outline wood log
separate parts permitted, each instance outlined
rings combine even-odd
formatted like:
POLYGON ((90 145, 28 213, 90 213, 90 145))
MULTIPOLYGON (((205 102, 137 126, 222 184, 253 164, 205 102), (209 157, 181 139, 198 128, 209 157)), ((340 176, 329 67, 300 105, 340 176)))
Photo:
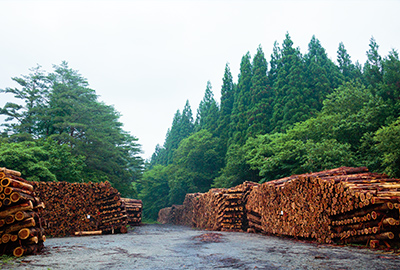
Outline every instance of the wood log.
POLYGON ((4 228, 3 232, 7 234, 8 233, 15 232, 20 230, 24 228, 35 227, 36 223, 34 219, 35 218, 30 218, 21 222, 13 224, 7 227, 4 227, 4 228))
POLYGON ((10 201, 14 203, 20 201, 30 201, 34 202, 35 200, 36 199, 32 196, 22 192, 14 191, 10 196, 10 201))
POLYGON ((33 190, 33 186, 30 184, 25 183, 14 179, 8 178, 7 177, 2 179, 1 178, 0 185, 4 187, 8 187, 8 186, 17 188, 22 189, 24 189, 32 192, 33 190))
POLYGON ((4 173, 1 175, 0 174, 0 179, 3 178, 4 178, 5 174, 8 174, 20 177, 21 175, 21 173, 17 171, 8 169, 4 167, 0 167, 0 173, 4 173))
POLYGON ((102 230, 98 230, 96 231, 79 231, 74 233, 75 236, 80 236, 95 235, 100 235, 102 234, 102 230))
POLYGON ((2 211, 0 211, 0 218, 4 218, 15 213, 19 211, 26 211, 31 210, 33 209, 33 205, 31 201, 23 203, 10 207, 9 208, 2 211))

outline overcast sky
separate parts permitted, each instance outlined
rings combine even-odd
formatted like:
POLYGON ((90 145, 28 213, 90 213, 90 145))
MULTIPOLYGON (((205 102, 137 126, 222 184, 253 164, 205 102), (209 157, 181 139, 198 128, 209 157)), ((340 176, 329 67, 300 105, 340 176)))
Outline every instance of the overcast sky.
MULTIPOLYGON (((207 80, 211 81, 215 97, 219 100, 225 64, 229 62, 233 76, 236 83, 241 58, 248 50, 253 56, 260 44, 269 62, 274 41, 282 43, 288 31, 295 45, 305 54, 309 42, 314 34, 318 38, 332 60, 336 61, 336 53, 339 43, 343 42, 353 61, 365 62, 370 38, 374 37, 380 47, 379 51, 382 56, 386 56, 390 50, 400 48, 400 1, 353 1, 349 0, 335 1, 284 1, 220 1, 216 0, 208 1, 149 1, 70 1, 0 0, 0 89, 16 86, 10 78, 30 73, 29 69, 39 64, 48 72, 52 71, 52 65, 67 61, 70 67, 79 71, 104 102, 115 107, 122 115, 121 120, 126 131, 138 138, 144 152, 143 157, 148 159, 154 151, 156 144, 163 144, 167 130, 171 126, 174 113, 184 107, 186 100, 190 102, 194 116, 205 91, 207 80)), ((0 98, 1 107, 12 97, 2 94, 0 98)))

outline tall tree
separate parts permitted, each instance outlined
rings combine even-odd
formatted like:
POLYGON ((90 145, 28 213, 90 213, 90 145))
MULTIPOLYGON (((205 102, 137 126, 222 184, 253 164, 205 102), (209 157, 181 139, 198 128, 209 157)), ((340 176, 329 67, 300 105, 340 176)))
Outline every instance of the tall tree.
POLYGON ((348 82, 352 80, 361 80, 362 76, 361 68, 357 66, 360 64, 353 64, 350 58, 351 58, 344 46, 343 42, 340 42, 339 47, 337 53, 337 60, 339 69, 344 78, 344 82, 348 82))
POLYGON ((314 110, 306 103, 308 91, 306 83, 304 78, 305 74, 305 68, 303 58, 298 48, 293 48, 293 42, 288 33, 287 33, 282 45, 281 53, 280 66, 274 86, 275 97, 274 104, 274 111, 272 119, 272 123, 275 131, 283 131, 296 122, 305 120, 313 114, 314 110))
POLYGON ((370 49, 367 52, 367 61, 364 66, 364 75, 366 79, 366 81, 370 84, 372 88, 376 88, 378 84, 382 82, 383 76, 383 72, 382 57, 380 56, 378 51, 379 47, 374 38, 373 37, 370 39, 370 43, 369 45, 370 49))
POLYGON ((158 152, 151 161, 151 166, 158 164, 164 165, 165 166, 173 162, 174 151, 178 148, 180 142, 185 138, 191 135, 194 131, 194 125, 191 107, 188 100, 181 114, 179 109, 174 116, 171 128, 167 132, 166 137, 163 148, 159 149, 158 152))
POLYGON ((308 53, 304 57, 306 70, 304 79, 307 83, 307 90, 305 102, 309 106, 311 110, 315 110, 319 111, 322 107, 322 103, 326 96, 343 81, 343 77, 336 65, 329 59, 319 40, 313 36, 308 46, 308 53))
POLYGON ((238 83, 234 97, 234 102, 232 110, 230 129, 230 135, 231 143, 238 143, 242 145, 246 141, 247 119, 247 111, 249 108, 251 101, 251 94, 250 90, 251 86, 252 72, 251 57, 249 52, 241 58, 240 71, 238 83))
POLYGON ((376 87, 378 88, 377 93, 388 105, 390 112, 391 116, 389 122, 393 121, 400 116, 400 64, 399 55, 396 50, 390 51, 388 56, 383 59, 382 64, 383 74, 382 78, 382 82, 376 87))
POLYGON ((225 67, 225 70, 223 79, 223 83, 221 88, 220 109, 218 121, 217 135, 218 134, 220 139, 223 146, 223 150, 224 156, 227 149, 227 145, 229 137, 229 128, 232 111, 233 107, 234 99, 234 87, 235 87, 230 69, 228 62, 225 67))
POLYGON ((250 90, 251 101, 247 113, 247 124, 246 139, 249 137, 254 137, 259 134, 264 134, 270 131, 270 120, 272 116, 273 104, 273 96, 267 75, 268 64, 266 60, 261 46, 259 46, 253 60, 252 69, 251 87, 250 90))
POLYGON ((0 114, 8 116, 5 120, 6 123, 2 124, 8 132, 21 139, 16 140, 22 140, 32 138, 37 138, 41 136, 41 125, 39 118, 46 114, 47 105, 46 103, 48 98, 49 90, 48 80, 44 72, 39 65, 37 67, 30 69, 31 73, 29 75, 25 75, 21 77, 15 77, 11 79, 18 83, 21 88, 12 88, 0 89, 0 93, 13 94, 16 100, 21 100, 23 105, 21 103, 7 102, 3 108, 0 108, 0 114))
POLYGON ((213 94, 212 89, 211 83, 212 82, 208 81, 203 100, 200 103, 197 112, 196 121, 195 126, 197 131, 202 129, 206 129, 211 132, 215 134, 217 130, 218 122, 217 124, 219 110, 213 94))
POLYGON ((277 77, 278 71, 281 67, 281 58, 282 56, 281 51, 281 47, 280 49, 279 44, 276 40, 274 43, 273 52, 271 55, 270 65, 270 69, 268 73, 268 77, 270 85, 273 86, 276 81, 277 77))

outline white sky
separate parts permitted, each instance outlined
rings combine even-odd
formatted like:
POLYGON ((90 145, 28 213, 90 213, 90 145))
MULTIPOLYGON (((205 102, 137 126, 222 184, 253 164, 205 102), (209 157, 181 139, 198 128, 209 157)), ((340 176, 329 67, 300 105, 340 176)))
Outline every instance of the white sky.
MULTIPOLYGON (((324 1, 291 1, 287 0, 273 1, 224 1, 220 0, 204 1, 150 1, 70 1, 0 0, 0 89, 16 86, 10 78, 30 73, 29 69, 39 64, 48 72, 52 71, 52 65, 67 61, 70 67, 81 73, 104 102, 115 107, 122 115, 120 120, 124 125, 124 129, 138 138, 144 152, 143 157, 148 159, 154 151, 156 144, 163 145, 167 129, 171 126, 174 113, 183 109, 187 98, 191 104, 194 116, 205 91, 207 80, 211 81, 215 97, 219 100, 225 64, 229 61, 233 77, 236 82, 242 56, 249 50, 253 57, 260 43, 269 62, 274 41, 282 42, 288 31, 295 45, 304 53, 313 34, 319 39, 332 60, 336 60, 336 53, 339 43, 343 42, 353 61, 359 60, 362 65, 365 61, 370 39, 373 35, 380 47, 380 54, 385 57, 391 49, 400 49, 400 1, 354 1, 350 0, 324 1)), ((11 96, 0 95, 0 106, 11 100, 11 96)))

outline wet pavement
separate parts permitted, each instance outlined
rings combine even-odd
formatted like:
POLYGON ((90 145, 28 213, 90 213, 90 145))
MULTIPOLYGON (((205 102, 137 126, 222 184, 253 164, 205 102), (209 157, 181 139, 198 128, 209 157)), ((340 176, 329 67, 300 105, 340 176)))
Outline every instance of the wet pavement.
POLYGON ((42 254, 27 256, 14 260, 10 263, 0 265, 1 269, 97 269, 152 269, 288 269, 400 269, 400 255, 362 248, 327 245, 323 245, 290 239, 256 234, 225 232, 213 232, 194 229, 188 227, 172 225, 160 225, 156 224, 131 228, 127 234, 89 236, 81 237, 51 238, 46 241, 42 254))

